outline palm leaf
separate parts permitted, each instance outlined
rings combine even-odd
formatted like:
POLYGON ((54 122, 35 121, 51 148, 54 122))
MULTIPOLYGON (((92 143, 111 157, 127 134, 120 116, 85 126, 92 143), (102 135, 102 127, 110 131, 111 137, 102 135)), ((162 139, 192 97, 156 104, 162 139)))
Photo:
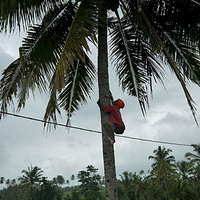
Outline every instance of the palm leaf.
POLYGON ((200 14, 200 6, 197 6, 194 1, 187 0, 185 1, 179 0, 171 2, 163 1, 162 0, 163 4, 160 4, 160 2, 154 1, 145 1, 143 8, 144 12, 148 14, 148 19, 145 21, 156 30, 157 37, 157 41, 160 39, 165 46, 170 55, 175 61, 185 77, 190 80, 199 85, 200 61, 199 55, 200 37, 200 28, 199 24, 200 22, 199 18, 200 14))
POLYGON ((47 13, 44 18, 41 25, 36 25, 29 28, 28 34, 27 38, 24 39, 23 44, 23 49, 24 53, 20 60, 25 60, 25 64, 30 68, 30 66, 35 66, 42 69, 45 73, 49 80, 50 80, 52 74, 48 72, 54 70, 57 64, 64 46, 63 44, 66 38, 67 33, 69 32, 69 28, 73 20, 75 13, 76 8, 70 1, 69 3, 56 6, 47 13))
POLYGON ((20 72, 22 72, 22 68, 19 59, 16 60, 8 66, 8 68, 3 71, 2 75, 3 75, 1 80, 0 81, 1 88, 0 89, 1 110, 3 113, 0 114, 0 117, 6 113, 7 111, 7 106, 11 104, 13 104, 13 96, 16 97, 18 88, 21 84, 22 81, 23 83, 24 75, 20 72))
MULTIPOLYGON (((161 39, 156 32, 154 28, 148 19, 146 15, 143 11, 141 11, 142 15, 144 19, 144 20, 149 28, 151 34, 154 35, 155 39, 156 39, 161 51, 162 52, 163 52, 166 57, 168 62, 170 66, 172 71, 174 72, 181 85, 186 97, 188 104, 189 105, 196 123, 198 124, 196 117, 196 112, 195 103, 190 94, 187 88, 185 78, 184 78, 187 71, 184 71, 184 74, 181 67, 179 67, 178 63, 175 61, 169 52, 166 48, 165 44, 163 43, 161 39)), ((185 61, 185 57, 182 56, 182 59, 184 63, 185 61)), ((192 70, 192 67, 189 68, 192 70)), ((177 48, 175 48, 176 50, 177 52, 177 48)), ((188 63, 189 62, 185 63, 188 64, 188 63)), ((196 77, 195 80, 197 80, 196 77)), ((190 73, 191 75, 191 70, 190 73)), ((183 55, 182 53, 181 55, 183 55)), ((180 56, 180 53, 179 54, 180 56)), ((199 72, 198 73, 199 75, 199 72)))
POLYGON ((127 15, 121 19, 121 28, 123 28, 124 35, 123 37, 120 28, 120 22, 111 22, 112 29, 111 36, 111 46, 113 61, 116 68, 117 74, 119 78, 120 84, 122 87, 123 91, 127 91, 129 95, 137 96, 143 113, 144 115, 146 111, 145 104, 149 106, 149 102, 147 93, 149 84, 152 93, 152 78, 160 81, 163 85, 164 71, 160 62, 159 57, 154 54, 152 49, 148 42, 148 41, 142 33, 138 28, 137 24, 129 19, 127 15), (136 80, 134 81, 132 70, 134 71, 135 76, 136 80), (126 45, 123 39, 124 36, 126 39, 126 45), (138 97, 136 91, 136 86, 138 91, 138 97), (131 59, 131 65, 130 62, 130 57, 131 59), (125 49, 128 48, 128 51, 125 49))
POLYGON ((73 98, 75 90, 75 86, 77 78, 77 76, 79 65, 79 60, 78 60, 76 65, 75 72, 73 77, 73 81, 71 89, 70 98, 69 102, 68 115, 67 124, 65 125, 70 125, 71 123, 70 124, 71 111, 73 98))
POLYGON ((20 31, 20 29, 22 25, 25 30, 29 25, 34 24, 36 19, 39 21, 41 20, 47 10, 48 10, 56 3, 59 1, 51 0, 6 0, 1 0, 0 9, 0 31, 3 30, 7 33, 7 31, 12 32, 18 27, 20 31))
POLYGON ((159 3, 155 0, 156 1, 145 1, 144 5, 138 9, 138 5, 134 2, 127 0, 123 5, 123 9, 126 10, 127 16, 127 20, 131 21, 137 24, 137 28, 143 32, 146 39, 145 42, 150 42, 151 46, 151 51, 154 58, 158 52, 161 57, 164 54, 165 57, 170 66, 170 69, 174 72, 182 87, 184 91, 187 100, 195 120, 198 125, 195 115, 196 107, 195 109, 195 104, 186 86, 187 83, 185 77, 191 80, 199 85, 199 75, 200 71, 198 65, 194 65, 191 61, 197 60, 199 65, 199 57, 198 59, 199 49, 198 47, 199 43, 199 37, 195 37, 199 34, 194 30, 190 31, 189 27, 193 27, 199 29, 198 23, 199 17, 194 21, 190 20, 186 23, 182 23, 183 19, 180 19, 180 16, 176 19, 177 14, 181 11, 181 13, 187 13, 192 16, 200 16, 199 15, 198 9, 195 9, 194 5, 187 1, 184 2, 184 6, 181 6, 181 9, 179 8, 177 3, 173 2, 169 4, 167 1, 161 5, 161 0, 159 3), (148 12, 151 22, 147 16, 144 11, 148 12), (189 5, 191 9, 190 9, 189 13, 186 9, 189 5), (156 27, 157 33, 155 30, 154 25, 156 27), (139 13, 134 15, 134 12, 139 13), (196 14, 192 15, 192 12, 196 14), (178 40, 181 43, 177 43, 178 40), (196 50, 193 53, 192 50, 196 50), (184 50, 183 46, 186 47, 184 50), (173 19, 171 16, 172 13, 173 19))
POLYGON ((92 87, 92 80, 94 77, 94 67, 91 61, 89 60, 84 51, 89 51, 88 40, 95 44, 96 40, 95 32, 97 25, 97 12, 95 3, 87 0, 83 0, 80 4, 77 11, 75 16, 72 22, 68 33, 66 37, 67 38, 59 61, 52 79, 51 84, 51 94, 48 107, 47 107, 44 119, 47 121, 51 120, 56 121, 56 111, 58 107, 62 107, 68 112, 68 116, 71 117, 71 113, 79 109, 79 105, 86 101, 86 97, 87 97, 92 87), (74 70, 73 67, 77 60, 80 60, 77 75, 75 91, 72 92, 74 88, 73 85, 74 70), (56 96, 57 92, 60 93, 58 97, 56 96), (54 108, 50 106, 53 102, 54 108), (69 102, 71 98, 71 103, 69 102), (80 89, 80 91, 77 90, 80 89), (60 101, 60 103, 57 102, 60 101))
POLYGON ((66 4, 56 6, 49 11, 45 17, 41 25, 36 25, 29 28, 28 34, 26 38, 24 38, 22 48, 20 48, 20 59, 15 60, 4 72, 0 83, 4 86, 1 89, 1 97, 2 101, 1 110, 6 112, 6 103, 11 101, 13 95, 17 95, 19 104, 18 105, 18 109, 25 105, 25 102, 28 97, 28 92, 30 88, 34 91, 36 85, 40 91, 46 91, 47 89, 48 83, 51 79, 53 73, 64 46, 63 43, 64 42, 75 13, 75 7, 71 2, 66 4), (61 25, 64 22, 65 26, 61 25), (19 91, 18 96, 17 91, 19 91))
MULTIPOLYGON (((76 8, 71 2, 68 3, 55 6, 45 15, 41 25, 34 25, 29 28, 27 37, 23 41, 23 45, 20 49, 20 58, 13 62, 10 67, 4 71, 4 75, 0 83, 4 86, 1 93, 1 99, 3 98, 1 109, 6 112, 8 100, 12 100, 13 95, 18 96, 18 109, 25 105, 25 102, 29 95, 29 89, 35 90, 36 85, 40 91, 47 91, 48 82, 51 81, 51 96, 44 119, 52 119, 56 121, 56 112, 60 113, 58 106, 56 94, 57 93, 54 85, 57 73, 55 70, 59 59, 64 48, 64 42, 69 32, 70 27, 74 19, 76 8)), ((82 80, 78 80, 80 85, 84 85, 79 87, 82 91, 74 98, 76 103, 72 102, 71 104, 73 108, 68 109, 70 113, 79 108, 78 104, 86 101, 86 97, 84 95, 88 96, 89 91, 92 87, 92 80, 94 77, 94 67, 92 63, 85 54, 86 53, 82 52, 84 56, 85 60, 80 62, 80 69, 85 71, 86 74, 83 74, 82 80), (79 94, 82 97, 78 97, 79 94), (86 62, 86 65, 83 63, 86 62)), ((68 80, 68 71, 72 74, 73 66, 68 63, 65 67, 66 74, 60 79, 64 80, 64 88, 67 84, 71 90, 68 80)), ((58 101, 61 101, 64 95, 62 93, 58 101)), ((61 106, 68 107, 61 102, 61 106)), ((58 89, 62 92, 62 87, 58 89)))
POLYGON ((80 3, 74 19, 71 25, 70 30, 67 36, 64 48, 62 52, 61 56, 56 69, 55 78, 53 81, 54 87, 54 89, 58 90, 58 91, 63 88, 66 74, 67 74, 67 66, 70 65, 74 66, 73 65, 74 60, 80 60, 84 62, 85 57, 84 56, 84 51, 89 51, 88 41, 90 41, 95 44, 96 42, 96 37, 95 32, 96 34, 97 20, 97 8, 95 2, 96 1, 84 0, 80 3))
POLYGON ((54 89, 52 87, 52 92, 50 98, 46 111, 44 119, 46 122, 51 121, 55 122, 57 121, 56 116, 56 112, 60 113, 59 109, 57 108, 63 108, 66 112, 67 110, 68 121, 72 114, 79 109, 81 105, 85 104, 87 102, 87 98, 90 98, 90 94, 93 88, 94 80, 96 76, 96 72, 95 68, 93 64, 86 54, 85 55, 85 62, 79 61, 80 62, 74 61, 74 65, 78 67, 75 68, 71 66, 68 67, 68 77, 65 81, 65 86, 61 92, 57 97, 54 92, 53 94, 54 89))

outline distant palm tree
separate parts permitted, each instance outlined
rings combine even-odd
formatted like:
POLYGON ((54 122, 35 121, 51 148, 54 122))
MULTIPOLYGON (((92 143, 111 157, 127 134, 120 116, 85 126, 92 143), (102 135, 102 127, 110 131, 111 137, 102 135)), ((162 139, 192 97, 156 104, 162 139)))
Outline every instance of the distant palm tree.
POLYGON ((70 179, 72 182, 74 187, 74 185, 75 175, 73 174, 72 174, 70 179))
POLYGON ((7 186, 8 188, 10 186, 11 182, 10 178, 9 180, 8 178, 5 182, 5 183, 7 186))
POLYGON ((61 187, 65 182, 65 180, 63 176, 62 175, 58 175, 57 178, 57 183, 60 184, 61 187))
POLYGON ((122 196, 122 198, 128 197, 126 198, 131 199, 135 199, 135 184, 134 180, 135 178, 134 176, 136 175, 131 172, 126 171, 121 174, 120 175, 120 180, 118 181, 119 183, 119 191, 122 191, 118 194, 122 196))
POLYGON ((11 182, 12 187, 13 186, 16 185, 16 179, 12 179, 11 182))
POLYGON ((181 162, 177 162, 176 164, 178 172, 181 177, 181 179, 188 179, 189 177, 189 175, 191 175, 193 171, 193 167, 192 163, 184 161, 179 161, 181 162))
POLYGON ((2 188, 2 186, 5 180, 5 178, 3 177, 0 178, 1 190, 2 188))
POLYGON ((38 187, 43 179, 42 175, 43 171, 38 167, 36 166, 34 167, 30 166, 32 167, 28 167, 28 171, 24 170, 22 172, 24 175, 21 177, 19 179, 23 188, 25 189, 23 190, 30 190, 30 198, 33 200, 33 193, 34 188, 38 187))
MULTIPOLYGON (((152 169, 150 173, 150 176, 152 176, 160 186, 163 190, 163 192, 166 199, 167 197, 168 189, 170 184, 172 184, 174 175, 175 173, 175 157, 173 156, 169 156, 169 153, 173 151, 170 149, 166 149, 164 146, 162 149, 160 145, 157 149, 153 151, 154 155, 155 156, 149 156, 149 159, 153 159, 154 161, 152 165, 151 164, 152 169)), ((162 191, 158 191, 161 192, 162 194, 162 191)))
POLYGON ((139 174, 136 174, 136 171, 134 174, 130 172, 126 171, 121 174, 123 175, 120 175, 120 179, 118 181, 119 192, 119 196, 121 196, 121 199, 136 199, 140 197, 141 195, 142 199, 145 199, 145 189, 146 191, 145 184, 145 178, 144 178, 141 176, 145 173, 144 172, 142 169, 139 174))
MULTIPOLYGON (((196 187, 192 187, 192 184, 194 184, 195 180, 194 178, 193 181, 190 181, 192 176, 194 177, 194 172, 195 170, 192 163, 191 162, 181 161, 179 162, 177 162, 176 165, 178 174, 177 183, 176 182, 177 188, 176 186, 177 194, 177 198, 180 199, 190 199, 191 197, 191 193, 195 193, 196 187)), ((194 197, 193 197, 194 199, 196 198, 194 197)))
POLYGON ((70 181, 68 179, 64 182, 68 185, 70 185, 70 181))
POLYGON ((193 163, 193 176, 199 180, 200 178, 200 145, 199 143, 197 144, 192 144, 191 147, 192 145, 194 149, 192 150, 196 153, 187 152, 185 155, 185 157, 189 160, 192 165, 193 163))
MULTIPOLYGON (((173 162, 175 162, 175 157, 173 156, 169 156, 169 153, 173 151, 170 149, 166 149, 164 146, 162 149, 160 145, 158 148, 159 149, 157 149, 153 151, 154 155, 155 156, 150 156, 147 158, 155 160, 153 161, 155 162, 151 165, 153 169, 159 168, 157 169, 159 169, 161 165, 163 166, 166 164, 164 163, 171 164, 173 162)), ((163 167, 162 169, 164 170, 163 167)))
POLYGON ((57 177, 53 177, 52 182, 53 184, 57 185, 58 184, 57 177))
POLYGON ((192 145, 194 149, 192 150, 196 153, 187 152, 185 155, 185 157, 189 160, 190 160, 191 163, 196 164, 200 164, 200 144, 192 144, 191 147, 192 145))

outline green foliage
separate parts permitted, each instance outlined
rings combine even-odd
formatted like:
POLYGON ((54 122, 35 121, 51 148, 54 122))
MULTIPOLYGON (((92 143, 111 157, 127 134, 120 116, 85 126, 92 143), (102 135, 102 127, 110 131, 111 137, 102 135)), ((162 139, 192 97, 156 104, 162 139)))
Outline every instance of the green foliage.
POLYGON ((62 192, 60 188, 59 188, 49 181, 45 181, 40 187, 36 189, 35 193, 34 198, 38 200, 61 200, 63 195, 63 190, 62 192))
MULTIPOLYGON (((194 164, 194 159, 189 162, 184 161, 178 162, 174 164, 175 160, 174 156, 168 154, 173 151, 169 149, 161 148, 159 145, 158 149, 154 150, 154 156, 149 156, 149 158, 154 160, 152 167, 148 176, 144 176, 143 173, 138 174, 129 172, 125 172, 120 176, 120 180, 118 180, 118 190, 119 200, 156 200, 154 199, 171 200, 176 199, 187 200, 192 198, 194 200, 199 200, 200 194, 200 186, 199 182, 200 178, 199 174, 200 170, 200 166, 199 161, 194 164)), ((191 157, 195 157, 195 161, 198 154, 197 150, 200 146, 199 144, 197 145, 193 145, 195 151, 197 155, 189 152, 185 154, 187 158, 189 154, 193 156, 191 157)))
POLYGON ((34 199, 34 195, 35 189, 37 189, 39 187, 42 180, 45 179, 42 175, 43 171, 38 167, 36 166, 34 167, 30 166, 32 167, 28 167, 28 171, 24 170, 22 170, 23 176, 19 178, 19 179, 21 183, 21 185, 24 191, 28 191, 29 195, 29 198, 32 200, 34 199))
POLYGON ((71 193, 66 195, 66 197, 64 197, 64 200, 81 200, 80 194, 76 189, 72 189, 71 193))
MULTIPOLYGON (((196 159, 199 153, 200 143, 196 145, 193 144, 194 152, 188 152, 184 155, 188 158, 188 155, 192 155, 195 160, 183 161, 176 162, 171 149, 167 149, 164 147, 159 147, 152 152, 155 154, 148 157, 153 160, 149 174, 145 175, 143 171, 139 173, 134 173, 126 171, 121 174, 118 183, 118 192, 119 200, 153 200, 157 199, 162 200, 175 200, 173 199, 187 200, 192 198, 192 200, 200 200, 200 160, 196 159)), ((31 199, 36 200, 101 200, 105 199, 105 190, 100 190, 101 180, 101 176, 97 173, 98 169, 91 165, 87 165, 86 170, 79 171, 77 177, 80 185, 76 186, 67 187, 65 194, 63 189, 57 185, 57 182, 52 181, 48 181, 45 177, 41 177, 37 187, 33 187, 31 199)), ((23 189, 22 185, 12 184, 11 183, 16 181, 9 181, 9 185, 6 189, 0 190, 0 200, 26 200, 30 199, 30 195, 29 190, 21 190, 23 189)), ((27 173, 30 174, 40 174, 41 169, 37 167, 34 167, 38 173, 27 173)), ((34 168, 29 168, 27 172, 31 172, 34 168)), ((73 175, 71 179, 75 180, 75 175, 73 175)), ((29 183, 25 185, 29 188, 29 183)), ((60 174, 56 177, 62 177, 60 174)))
POLYGON ((65 182, 65 180, 63 176, 59 175, 57 177, 57 183, 62 186, 65 182))
POLYGON ((84 171, 79 171, 78 176, 77 176, 79 180, 77 181, 81 183, 81 185, 79 187, 80 192, 84 197, 85 200, 95 200, 102 199, 102 196, 100 192, 99 193, 100 188, 99 185, 101 178, 102 177, 98 174, 96 174, 96 173, 98 169, 91 165, 89 165, 85 168, 88 170, 84 171))
POLYGON ((28 193, 25 191, 23 191, 20 185, 13 185, 15 186, 10 186, 7 188, 0 191, 0 200, 23 200, 28 199, 28 193))

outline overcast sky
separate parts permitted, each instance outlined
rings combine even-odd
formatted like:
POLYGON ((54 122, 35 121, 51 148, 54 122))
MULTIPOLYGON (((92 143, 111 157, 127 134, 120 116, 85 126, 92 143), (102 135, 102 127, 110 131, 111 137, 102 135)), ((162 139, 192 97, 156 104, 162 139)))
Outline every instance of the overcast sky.
MULTIPOLYGON (((101 134, 88 132, 62 127, 57 127, 56 131, 47 132, 42 123, 9 116, 0 121, 0 177, 4 177, 7 179, 16 179, 21 175, 21 171, 28 168, 30 165, 39 167, 44 171, 44 175, 51 179, 61 174, 65 179, 70 179, 72 174, 77 175, 78 171, 85 170, 87 165, 92 165, 99 169, 98 173, 103 176, 103 163, 101 134)), ((154 97, 150 104, 150 108, 147 112, 146 118, 143 117, 136 98, 130 97, 126 94, 122 93, 118 85, 114 72, 111 67, 110 83, 111 90, 115 99, 122 98, 126 104, 124 109, 121 111, 126 127, 125 136, 146 139, 187 144, 197 144, 200 140, 200 130, 197 126, 193 118, 180 85, 170 73, 166 76, 169 80, 166 84, 167 92, 159 85, 154 84, 154 97)), ((115 144, 116 170, 118 175, 125 171, 135 172, 139 173, 140 170, 144 170, 146 175, 151 168, 152 161, 148 158, 159 145, 171 150, 177 161, 183 160, 186 152, 193 152, 193 147, 180 146, 140 141, 118 137, 115 144)), ((98 90, 96 85, 91 101, 79 111, 71 119, 71 125, 100 131, 100 118, 99 109, 96 104, 98 97, 98 90)), ((12 37, 7 37, 0 35, 0 72, 18 57, 18 48, 21 44, 22 38, 18 36, 12 37)), ((43 119, 48 99, 48 94, 37 94, 35 100, 31 97, 27 102, 26 107, 18 114, 39 119, 43 119)), ((197 113, 197 118, 200 125, 200 88, 190 84, 189 89, 196 103, 197 113)), ((65 112, 62 118, 58 118, 58 123, 65 124, 66 122, 65 112)), ((12 112, 12 107, 8 110, 12 112)))

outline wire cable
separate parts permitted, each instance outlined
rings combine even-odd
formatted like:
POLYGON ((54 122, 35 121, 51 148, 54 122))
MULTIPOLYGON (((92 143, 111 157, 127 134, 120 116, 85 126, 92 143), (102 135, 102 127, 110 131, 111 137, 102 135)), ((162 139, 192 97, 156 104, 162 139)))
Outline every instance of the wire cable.
MULTIPOLYGON (((192 145, 180 143, 170 142, 160 141, 156 140, 146 139, 134 137, 122 135, 116 135, 114 136, 128 139, 143 141, 146 142, 159 143, 172 145, 181 146, 192 146, 192 145)), ((45 122, 52 125, 62 126, 63 127, 75 129, 83 131, 91 132, 101 134, 103 133, 100 131, 93 130, 75 126, 66 125, 58 123, 51 122, 47 121, 49 122, 45 122)), ((45 121, 43 120, 31 117, 24 116, 16 114, 8 113, 9 112, 4 112, 0 111, 0 113, 8 115, 15 117, 21 118, 34 121, 40 122, 44 123, 45 121)))

